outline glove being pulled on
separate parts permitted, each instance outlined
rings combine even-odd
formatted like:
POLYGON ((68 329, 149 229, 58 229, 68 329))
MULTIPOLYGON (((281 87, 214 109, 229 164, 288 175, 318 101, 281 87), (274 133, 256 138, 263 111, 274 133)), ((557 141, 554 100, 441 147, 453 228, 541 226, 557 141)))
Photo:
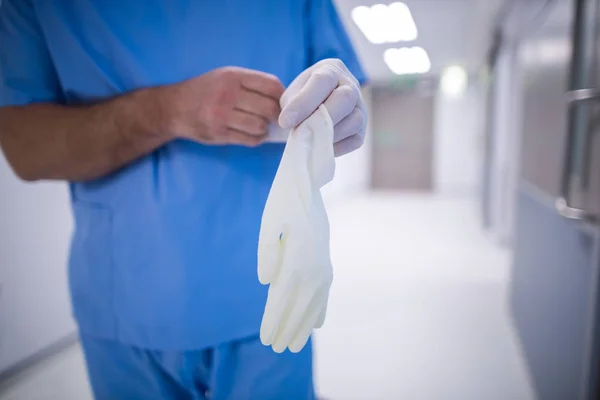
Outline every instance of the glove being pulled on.
POLYGON ((281 97, 280 102, 282 109, 279 119, 281 127, 287 129, 295 128, 318 108, 321 104, 325 105, 334 125, 334 134, 333 138, 335 155, 340 156, 351 152, 361 147, 364 142, 367 122, 367 112, 359 83, 341 60, 337 59, 326 59, 318 62, 301 73, 290 85, 281 97))
POLYGON ((329 224, 320 189, 334 178, 335 162, 333 147, 333 123, 325 106, 321 105, 315 112, 290 133, 283 156, 264 209, 259 237, 258 256, 258 276, 261 283, 270 285, 260 331, 261 342, 279 353, 288 348, 293 352, 299 352, 306 344, 313 330, 321 327, 324 322, 329 292, 333 276, 329 245, 329 224))

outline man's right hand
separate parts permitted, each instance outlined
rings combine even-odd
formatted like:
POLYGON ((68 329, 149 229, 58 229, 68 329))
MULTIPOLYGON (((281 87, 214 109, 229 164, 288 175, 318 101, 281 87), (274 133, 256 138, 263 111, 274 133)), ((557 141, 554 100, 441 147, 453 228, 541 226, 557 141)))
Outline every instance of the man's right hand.
POLYGON ((144 156, 175 138, 187 139, 206 144, 230 144, 253 146, 261 144, 267 135, 268 123, 277 121, 280 111, 279 100, 284 90, 280 81, 272 75, 240 68, 228 67, 214 70, 198 77, 172 85, 142 89, 95 104, 74 107, 50 103, 34 103, 22 106, 0 107, 0 143, 7 159, 17 175, 24 180, 57 179, 72 181, 86 181, 103 177, 144 156))
POLYGON ((277 77, 266 73, 235 67, 223 67, 166 88, 168 92, 166 105, 172 112, 174 134, 179 138, 192 140, 200 143, 217 145, 234 144, 248 146, 256 146, 262 143, 266 137, 269 123, 277 121, 280 111, 279 100, 285 89, 277 77))

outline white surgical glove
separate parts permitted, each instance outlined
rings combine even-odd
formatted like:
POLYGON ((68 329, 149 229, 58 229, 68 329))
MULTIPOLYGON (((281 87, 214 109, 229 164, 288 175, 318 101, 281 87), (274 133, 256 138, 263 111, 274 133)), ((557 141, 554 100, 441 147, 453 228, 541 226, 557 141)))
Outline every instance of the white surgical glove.
POLYGON ((286 143, 289 135, 290 130, 283 128, 276 123, 272 123, 268 125, 268 129, 266 141, 272 143, 286 143))
POLYGON ((317 63, 300 74, 291 84, 280 99, 282 110, 278 121, 282 128, 289 129, 296 127, 317 109, 322 103, 326 106, 334 126, 334 150, 335 156, 340 156, 360 148, 364 142, 366 127, 367 114, 359 83, 340 59, 326 59, 317 63))
POLYGON ((312 330, 323 325, 326 312, 329 291, 333 277, 329 246, 329 222, 319 189, 334 178, 335 162, 332 143, 333 135, 333 124, 326 108, 322 106, 313 114, 290 133, 283 156, 264 209, 259 237, 258 256, 258 277, 261 284, 270 284, 260 332, 261 342, 267 346, 271 345, 274 351, 279 353, 288 348, 293 352, 299 352, 307 342, 312 330))

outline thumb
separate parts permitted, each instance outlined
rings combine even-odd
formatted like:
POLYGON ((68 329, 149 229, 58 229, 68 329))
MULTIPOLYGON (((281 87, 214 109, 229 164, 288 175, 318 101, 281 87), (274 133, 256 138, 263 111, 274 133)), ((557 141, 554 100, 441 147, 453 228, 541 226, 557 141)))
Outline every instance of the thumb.
POLYGON ((278 233, 276 229, 269 229, 263 230, 264 224, 261 227, 261 234, 259 238, 258 255, 258 270, 257 268, 259 282, 264 285, 270 284, 275 278, 278 272, 281 261, 281 257, 283 245, 284 235, 283 230, 278 233))
POLYGON ((258 251, 258 266, 257 270, 260 283, 267 285, 272 282, 277 274, 281 261, 281 257, 284 240, 284 219, 283 211, 286 209, 281 206, 286 203, 280 183, 281 178, 278 170, 278 173, 273 184, 265 206, 262 218, 259 236, 258 251))

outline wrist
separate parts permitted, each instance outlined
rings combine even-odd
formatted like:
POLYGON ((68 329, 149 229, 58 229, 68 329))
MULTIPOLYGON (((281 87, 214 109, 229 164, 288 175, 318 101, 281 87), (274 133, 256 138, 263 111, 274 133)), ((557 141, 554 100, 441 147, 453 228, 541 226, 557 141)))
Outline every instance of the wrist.
POLYGON ((145 89, 137 92, 137 96, 134 100, 139 107, 139 114, 145 126, 145 131, 149 132, 167 141, 178 138, 177 131, 177 115, 174 103, 166 86, 159 86, 145 89))

